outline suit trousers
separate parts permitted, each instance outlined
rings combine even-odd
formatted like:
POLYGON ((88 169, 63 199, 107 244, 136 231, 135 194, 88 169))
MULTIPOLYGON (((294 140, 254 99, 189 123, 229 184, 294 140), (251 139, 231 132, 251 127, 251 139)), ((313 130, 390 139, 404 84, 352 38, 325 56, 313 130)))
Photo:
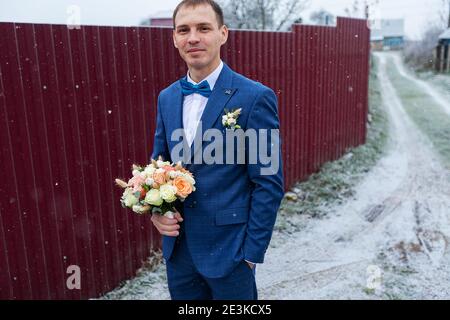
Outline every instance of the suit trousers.
POLYGON ((230 274, 220 278, 208 278, 199 273, 194 264, 188 248, 185 232, 183 226, 176 241, 174 250, 170 259, 166 261, 168 285, 170 294, 172 300, 257 300, 257 290, 255 278, 255 274, 256 264, 252 270, 245 260, 242 260, 233 270, 230 274))

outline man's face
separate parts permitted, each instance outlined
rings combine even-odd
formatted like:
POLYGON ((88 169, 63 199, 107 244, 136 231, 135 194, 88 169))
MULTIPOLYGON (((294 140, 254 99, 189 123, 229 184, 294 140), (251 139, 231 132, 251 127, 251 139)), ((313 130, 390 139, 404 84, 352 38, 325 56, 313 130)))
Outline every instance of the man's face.
POLYGON ((207 67, 220 59, 220 48, 227 40, 228 34, 228 30, 226 26, 219 27, 215 12, 211 6, 207 5, 199 5, 195 7, 185 6, 179 10, 175 19, 175 29, 173 33, 174 46, 177 47, 182 58, 187 64, 189 68, 200 69, 207 67))

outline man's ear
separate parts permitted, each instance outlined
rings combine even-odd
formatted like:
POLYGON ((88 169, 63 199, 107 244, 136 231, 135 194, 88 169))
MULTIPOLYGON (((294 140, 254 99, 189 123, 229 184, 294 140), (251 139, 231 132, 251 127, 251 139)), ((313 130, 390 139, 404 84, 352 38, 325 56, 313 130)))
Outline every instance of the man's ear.
POLYGON ((173 31, 173 41, 174 47, 178 49, 178 47, 175 40, 175 31, 173 31))
POLYGON ((222 31, 223 38, 222 45, 226 43, 228 38, 229 31, 226 25, 223 25, 222 28, 221 33, 222 31))

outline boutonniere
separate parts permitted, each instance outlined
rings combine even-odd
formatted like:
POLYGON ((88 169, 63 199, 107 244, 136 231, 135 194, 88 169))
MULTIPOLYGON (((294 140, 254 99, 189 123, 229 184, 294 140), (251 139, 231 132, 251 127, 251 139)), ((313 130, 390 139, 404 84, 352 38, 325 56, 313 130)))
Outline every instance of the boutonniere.
POLYGON ((237 124, 237 120, 241 113, 242 109, 243 108, 238 108, 240 109, 234 109, 230 111, 226 109, 224 109, 225 113, 222 117, 222 123, 225 128, 233 130, 237 129, 241 129, 241 127, 237 124))

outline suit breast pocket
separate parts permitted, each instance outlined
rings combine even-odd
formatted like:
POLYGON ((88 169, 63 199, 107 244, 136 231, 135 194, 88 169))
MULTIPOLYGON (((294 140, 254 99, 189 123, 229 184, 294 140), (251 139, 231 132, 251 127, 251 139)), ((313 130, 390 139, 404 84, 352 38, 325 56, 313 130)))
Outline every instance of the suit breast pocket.
POLYGON ((220 210, 216 213, 215 220, 216 225, 220 226, 223 225, 230 225, 235 224, 246 223, 248 222, 249 214, 249 207, 239 207, 237 208, 232 208, 228 209, 220 210))

